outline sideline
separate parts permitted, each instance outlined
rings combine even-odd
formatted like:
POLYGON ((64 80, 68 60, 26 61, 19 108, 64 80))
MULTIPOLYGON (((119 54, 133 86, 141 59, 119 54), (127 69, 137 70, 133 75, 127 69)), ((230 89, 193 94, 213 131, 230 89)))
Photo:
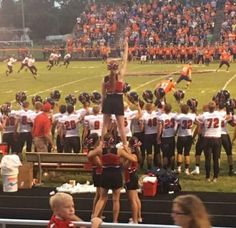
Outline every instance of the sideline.
POLYGON ((225 84, 222 88, 222 90, 225 90, 227 86, 231 83, 232 79, 233 81, 235 77, 236 79, 236 74, 234 74, 228 81, 227 80, 225 84))

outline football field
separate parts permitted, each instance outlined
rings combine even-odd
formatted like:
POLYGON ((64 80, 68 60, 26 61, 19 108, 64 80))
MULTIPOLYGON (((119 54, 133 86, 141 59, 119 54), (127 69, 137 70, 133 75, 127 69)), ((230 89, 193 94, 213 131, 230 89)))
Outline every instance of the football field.
MULTIPOLYGON (((8 76, 5 75, 6 67, 6 63, 0 63, 0 105, 7 101, 11 101, 15 110, 20 108, 15 101, 15 94, 19 91, 25 91, 29 101, 31 101, 31 97, 35 95, 39 95, 43 98, 49 97, 51 91, 56 89, 61 91, 61 99, 58 103, 64 103, 64 98, 69 94, 73 94, 77 97, 82 92, 91 92, 95 90, 101 92, 101 82, 103 78, 108 72, 105 64, 100 61, 87 62, 83 61, 72 61, 68 68, 55 66, 49 72, 47 68, 47 62, 35 62, 38 69, 38 76, 35 80, 30 72, 23 70, 19 73, 16 73, 20 67, 20 61, 13 66, 14 72, 8 76)), ((218 63, 208 65, 193 65, 192 77, 193 81, 189 89, 185 90, 185 81, 180 82, 176 87, 185 91, 184 101, 190 98, 196 98, 198 101, 198 109, 201 113, 202 106, 210 101, 216 92, 222 89, 227 89, 230 93, 232 98, 236 98, 236 63, 232 63, 228 73, 224 65, 221 70, 217 72, 215 71, 218 66, 218 63)), ((141 97, 144 90, 148 89, 153 91, 158 82, 171 76, 176 81, 179 76, 183 65, 179 64, 161 64, 157 63, 153 64, 148 63, 144 64, 137 62, 129 62, 125 77, 125 81, 131 85, 131 89, 137 92, 141 97)), ((234 191, 236 187, 235 177, 228 177, 228 168, 226 162, 225 153, 222 153, 221 171, 220 172, 219 184, 210 184, 205 182, 204 173, 203 154, 202 161, 201 167, 203 173, 199 176, 191 176, 187 177, 182 174, 181 183, 185 191, 234 191)), ((178 105, 174 98, 172 93, 167 95, 167 102, 172 104, 174 111, 179 111, 178 105)), ((191 168, 194 168, 194 148, 193 146, 191 168)), ((229 130, 231 135, 234 129, 230 127, 229 130)), ((233 149, 234 155, 234 160, 236 160, 235 155, 235 145, 233 149)), ((77 102, 76 109, 82 106, 77 102)))
MULTIPOLYGON (((68 68, 55 66, 49 72, 46 67, 48 63, 44 62, 37 62, 36 65, 39 75, 37 79, 35 80, 29 71, 22 70, 20 73, 16 73, 20 67, 20 63, 16 63, 13 67, 14 71, 10 76, 5 76, 6 66, 5 62, 0 64, 0 94, 1 104, 7 101, 12 101, 15 107, 15 94, 19 91, 25 91, 27 95, 28 99, 37 94, 44 98, 48 97, 51 91, 56 89, 61 91, 61 99, 60 103, 64 103, 64 97, 72 92, 77 98, 80 92, 91 92, 95 90, 101 91, 101 83, 103 76, 107 74, 106 65, 99 61, 89 62, 76 62, 71 62, 68 68)), ((185 90, 185 100, 193 97, 197 99, 199 103, 198 110, 211 99, 214 94, 221 89, 225 89, 229 90, 231 97, 236 98, 236 64, 232 62, 230 72, 226 72, 224 65, 221 70, 215 73, 215 71, 219 64, 211 64, 210 66, 200 65, 193 65, 193 71, 192 76, 193 82, 188 90, 184 89, 186 82, 182 81, 177 85, 177 89, 185 90)), ((131 90, 135 90, 141 97, 143 91, 146 89, 154 90, 156 84, 162 80, 171 76, 176 80, 179 75, 183 65, 179 64, 141 64, 138 62, 133 62, 128 64, 127 72, 124 80, 131 85, 131 90)), ((177 105, 172 94, 168 94, 167 101, 171 103, 175 110, 177 111, 177 105)), ((81 104, 77 103, 78 109, 81 104)))

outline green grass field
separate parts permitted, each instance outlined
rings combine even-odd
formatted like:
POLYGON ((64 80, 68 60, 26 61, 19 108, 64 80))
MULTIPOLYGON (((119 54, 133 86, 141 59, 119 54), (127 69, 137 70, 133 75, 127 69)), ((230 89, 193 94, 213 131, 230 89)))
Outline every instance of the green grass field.
MULTIPOLYGON (((44 98, 48 97, 52 90, 57 89, 61 91, 62 98, 60 103, 64 103, 64 97, 70 93, 75 94, 77 98, 80 92, 92 92, 94 89, 100 91, 101 83, 103 76, 107 74, 106 65, 99 62, 72 62, 68 69, 61 67, 56 67, 49 71, 46 69, 47 62, 37 62, 36 65, 38 69, 39 75, 36 80, 32 77, 31 73, 23 71, 18 74, 16 73, 20 66, 20 62, 14 65, 14 73, 9 76, 5 76, 6 64, 0 62, 0 104, 12 100, 14 108, 18 108, 14 98, 17 91, 25 91, 29 101, 32 96, 37 94, 44 98)), ((210 100, 217 91, 223 88, 229 90, 232 97, 236 98, 236 64, 232 63, 229 73, 225 71, 225 66, 218 72, 215 71, 219 64, 212 64, 207 67, 203 65, 193 65, 193 73, 192 75, 193 81, 189 89, 185 91, 185 96, 184 101, 194 96, 199 102, 199 109, 210 100)), ((139 95, 146 89, 154 90, 156 84, 171 75, 176 81, 183 65, 177 64, 144 64, 142 65, 138 62, 128 64, 127 74, 124 80, 131 85, 132 90, 137 91, 139 95)), ((221 170, 218 183, 206 183, 204 176, 204 169, 202 169, 201 175, 188 177, 183 174, 181 176, 181 183, 184 191, 219 191, 232 192, 236 191, 236 177, 227 177, 228 169, 224 152, 222 153, 221 170)), ((167 99, 173 106, 174 111, 178 111, 178 106, 172 94, 168 94, 167 99)), ((186 82, 181 82, 177 88, 184 90, 186 82)), ((192 153, 192 162, 191 169, 194 165, 194 150, 192 153)), ((229 128, 230 134, 232 134, 232 128, 229 128)), ((235 161, 235 146, 233 149, 235 161)), ((81 107, 78 102, 76 108, 81 107)), ((200 167, 204 168, 203 162, 200 167)), ((75 178, 80 178, 77 174, 75 178)))

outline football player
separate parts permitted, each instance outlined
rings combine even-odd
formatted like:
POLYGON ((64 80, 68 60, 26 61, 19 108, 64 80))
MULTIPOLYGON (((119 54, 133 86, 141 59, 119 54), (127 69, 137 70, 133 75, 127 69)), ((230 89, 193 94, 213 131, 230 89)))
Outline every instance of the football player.
POLYGON ((183 104, 180 106, 181 110, 181 114, 178 114, 176 118, 177 124, 177 154, 177 169, 178 173, 181 173, 182 155, 184 152, 185 162, 185 173, 186 175, 190 175, 189 167, 190 163, 190 154, 191 148, 193 141, 193 134, 192 129, 195 122, 196 117, 196 113, 189 113, 189 107, 187 104, 183 104))
POLYGON ((23 148, 25 143, 26 143, 26 150, 27 152, 31 152, 32 150, 32 128, 33 124, 31 118, 32 115, 34 114, 32 110, 29 109, 30 104, 28 101, 24 101, 22 104, 22 110, 18 111, 17 114, 17 118, 15 130, 19 129, 18 131, 19 135, 18 144, 18 148, 17 152, 20 153, 22 153, 23 148))
POLYGON ((74 112, 74 106, 71 104, 67 104, 67 115, 65 115, 61 118, 59 119, 59 123, 61 123, 61 130, 60 128, 61 136, 61 143, 64 139, 64 149, 65 153, 72 153, 72 151, 75 153, 79 153, 81 148, 80 143, 79 126, 81 122, 81 116, 78 114, 74 112), (64 135, 66 137, 63 139, 64 135))
POLYGON ((26 67, 26 71, 28 67, 28 61, 29 57, 27 56, 22 60, 21 65, 21 66, 17 73, 20 73, 21 70, 26 67))
POLYGON ((230 53, 226 51, 223 51, 220 57, 220 62, 219 66, 216 70, 216 72, 224 65, 228 66, 227 67, 227 71, 229 71, 230 63, 230 62, 232 59, 232 57, 230 53))
POLYGON ((163 155, 163 167, 166 168, 170 168, 174 171, 175 163, 175 141, 176 121, 176 114, 172 112, 171 113, 172 107, 170 104, 165 104, 164 109, 164 113, 162 113, 159 117, 159 123, 157 127, 158 131, 157 132, 157 141, 161 148, 163 155))
POLYGON ((157 140, 157 133, 158 117, 156 111, 153 109, 155 108, 153 104, 148 102, 145 106, 145 111, 142 116, 140 124, 141 124, 141 128, 144 132, 144 139, 145 147, 147 154, 147 165, 148 169, 151 169, 153 165, 160 168, 161 166, 161 162, 160 145, 158 145, 157 140), (154 156, 152 156, 152 152, 154 148, 154 156))
POLYGON ((10 151, 12 153, 17 151, 17 147, 16 149, 17 143, 17 138, 15 134, 15 128, 16 122, 17 112, 13 110, 11 110, 11 105, 10 103, 6 103, 1 106, 2 119, 1 117, 2 128, 3 128, 2 142, 7 144, 7 145, 8 154, 10 151))
POLYGON ((220 102, 218 108, 219 106, 219 111, 220 113, 224 119, 225 120, 221 122, 221 139, 222 145, 226 153, 228 160, 229 170, 228 175, 231 176, 234 174, 233 168, 233 164, 232 147, 232 143, 229 135, 227 129, 227 125, 228 121, 226 117, 227 114, 225 110, 225 103, 220 102))
POLYGON ((219 174, 219 162, 221 146, 221 123, 226 119, 217 111, 216 110, 216 104, 213 100, 208 103, 208 112, 203 113, 199 119, 199 122, 203 128, 204 136, 203 141, 204 149, 205 161, 206 179, 209 183, 211 181, 210 176, 211 158, 213 155, 213 168, 214 172, 212 181, 217 183, 217 179, 219 174))
POLYGON ((6 71, 6 76, 7 76, 12 73, 13 73, 13 63, 14 65, 17 61, 18 60, 13 57, 11 57, 6 60, 7 64, 7 68, 8 68, 6 71))
POLYGON ((34 78, 35 80, 36 78, 38 69, 37 71, 37 69, 34 64, 35 64, 35 59, 32 57, 31 56, 28 60, 27 64, 29 69, 32 74, 34 78))
POLYGON ((176 83, 178 84, 179 83, 183 80, 187 81, 186 87, 187 89, 192 81, 192 76, 191 78, 192 70, 192 63, 191 61, 186 65, 184 65, 184 67, 182 69, 180 77, 178 78, 176 83))
POLYGON ((68 53, 64 56, 63 60, 63 64, 59 65, 62 66, 63 65, 67 68, 69 66, 71 58, 71 54, 69 53, 68 53))

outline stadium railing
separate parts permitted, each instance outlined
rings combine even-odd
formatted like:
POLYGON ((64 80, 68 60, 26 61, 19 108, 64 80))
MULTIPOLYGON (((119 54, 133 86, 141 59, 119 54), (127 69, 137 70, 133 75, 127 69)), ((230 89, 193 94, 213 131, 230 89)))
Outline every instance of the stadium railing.
MULTIPOLYGON (((152 224, 137 224, 119 223, 104 223, 106 222, 102 223, 100 227, 103 228, 123 228, 127 227, 132 228, 178 228, 177 226, 171 225, 152 224)), ((46 220, 36 220, 18 219, 0 219, 0 224, 2 228, 6 228, 7 226, 5 225, 20 225, 41 226, 45 227, 48 223, 50 221, 46 220)), ((73 222, 77 225, 89 227, 91 227, 91 222, 73 222)), ((227 228, 225 227, 211 227, 214 228, 227 228)))

